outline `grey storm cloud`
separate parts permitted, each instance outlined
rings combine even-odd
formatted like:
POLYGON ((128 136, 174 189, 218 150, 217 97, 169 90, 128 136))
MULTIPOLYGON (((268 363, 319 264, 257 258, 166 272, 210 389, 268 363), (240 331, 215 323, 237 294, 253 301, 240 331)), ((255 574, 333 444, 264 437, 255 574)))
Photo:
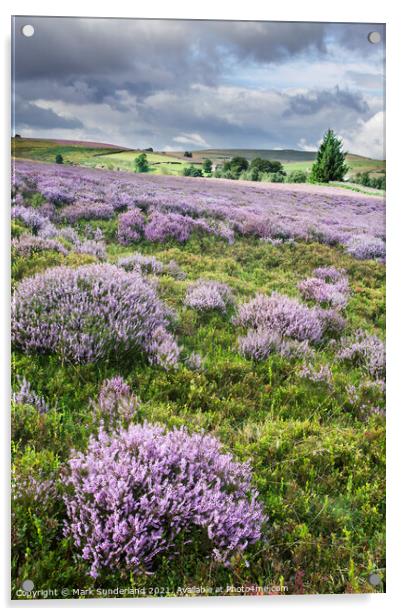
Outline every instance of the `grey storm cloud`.
POLYGON ((71 129, 82 128, 83 126, 82 122, 75 118, 66 118, 56 113, 51 109, 43 108, 29 102, 24 102, 17 100, 15 104, 14 114, 18 121, 18 125, 22 127, 30 127, 42 129, 52 129, 56 128, 63 129, 71 129))
MULTIPOLYGON (((16 17, 14 36, 14 117, 16 130, 29 129, 32 135, 50 135, 76 138, 114 142, 119 145, 162 148, 179 144, 182 135, 193 135, 216 147, 295 147, 300 139, 307 139, 310 144, 319 140, 321 131, 327 127, 329 111, 333 127, 349 131, 381 108, 379 89, 373 94, 367 70, 381 76, 382 43, 377 47, 367 42, 367 33, 377 27, 371 25, 279 22, 100 19, 40 17, 16 17), (344 57, 338 60, 338 53, 358 60, 344 73, 345 83, 335 77, 333 85, 314 86, 310 74, 307 87, 293 86, 291 77, 280 78, 294 62, 299 62, 312 75, 321 62, 343 65, 344 57), (27 22, 35 27, 35 35, 29 39, 22 36, 21 27, 27 22), (269 75, 274 75, 279 85, 269 83, 269 75), (366 66, 365 57, 372 58, 371 65, 366 66)), ((317 85, 322 74, 317 73, 317 85)))
POLYGON ((354 92, 347 90, 342 90, 337 86, 331 90, 314 91, 307 94, 303 94, 297 95, 291 98, 289 108, 284 111, 284 116, 299 115, 303 116, 315 114, 322 109, 341 108, 346 108, 362 114, 366 113, 370 108, 360 92, 354 92))

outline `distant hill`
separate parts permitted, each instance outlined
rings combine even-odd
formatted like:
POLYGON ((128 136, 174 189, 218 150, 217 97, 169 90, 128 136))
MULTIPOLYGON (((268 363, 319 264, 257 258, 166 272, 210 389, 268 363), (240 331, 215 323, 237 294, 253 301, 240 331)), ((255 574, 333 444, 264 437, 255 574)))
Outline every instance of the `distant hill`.
MULTIPOLYGON (((265 149, 208 149, 204 150, 197 150, 192 152, 194 160, 208 158, 215 160, 226 160, 236 156, 241 156, 249 160, 259 157, 265 160, 277 160, 282 162, 311 161, 315 160, 316 155, 316 151, 304 151, 288 149, 279 150, 265 149)), ((178 156, 183 156, 184 152, 169 152, 173 155, 178 156)))
MULTIPOLYGON (((12 139, 12 155, 16 157, 45 162, 55 162, 56 154, 61 154, 65 164, 120 170, 134 171, 134 160, 142 150, 102 143, 68 140, 29 138, 19 137, 12 139)), ((309 171, 316 156, 316 152, 287 149, 280 150, 266 149, 207 149, 192 151, 192 157, 185 157, 184 151, 152 152, 146 152, 150 167, 150 173, 166 175, 180 175, 185 167, 191 165, 200 166, 206 158, 212 159, 213 163, 219 165, 235 156, 242 156, 249 160, 258 157, 282 162, 286 172, 297 170, 309 171)), ((385 161, 371 159, 353 154, 348 154, 347 159, 350 168, 349 176, 353 176, 358 172, 381 173, 385 172, 385 161)))

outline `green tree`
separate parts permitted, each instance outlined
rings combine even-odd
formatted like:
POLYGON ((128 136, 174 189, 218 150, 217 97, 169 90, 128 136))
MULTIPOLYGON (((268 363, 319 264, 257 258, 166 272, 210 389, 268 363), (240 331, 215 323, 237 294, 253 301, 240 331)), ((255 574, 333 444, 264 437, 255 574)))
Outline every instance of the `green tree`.
POLYGON ((193 165, 188 166, 190 167, 185 167, 183 170, 183 174, 184 176, 195 177, 203 177, 203 174, 201 169, 197 168, 193 165))
POLYGON ((345 162, 346 154, 343 150, 343 144, 341 139, 337 138, 333 130, 329 128, 324 136, 317 154, 316 160, 312 167, 311 176, 311 181, 318 182, 343 181, 344 177, 349 169, 345 162))
POLYGON ((208 174, 212 173, 212 161, 209 159, 205 159, 203 162, 203 171, 208 174))
POLYGON ((64 160, 62 155, 59 153, 58 153, 55 158, 55 162, 58 164, 63 164, 64 160))
POLYGON ((146 154, 142 152, 139 156, 135 158, 134 163, 135 168, 137 172, 145 172, 149 171, 149 166, 146 154))

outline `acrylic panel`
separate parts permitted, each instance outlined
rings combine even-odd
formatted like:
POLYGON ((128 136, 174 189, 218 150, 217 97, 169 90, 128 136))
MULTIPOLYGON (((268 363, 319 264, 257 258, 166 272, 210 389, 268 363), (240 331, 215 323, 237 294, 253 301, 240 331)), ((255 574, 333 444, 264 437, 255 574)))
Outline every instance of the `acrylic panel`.
POLYGON ((12 184, 11 188, 12 278, 12 535, 12 599, 47 599, 374 593, 385 592, 385 159, 384 142, 385 24, 78 18, 19 16, 12 19, 12 184))

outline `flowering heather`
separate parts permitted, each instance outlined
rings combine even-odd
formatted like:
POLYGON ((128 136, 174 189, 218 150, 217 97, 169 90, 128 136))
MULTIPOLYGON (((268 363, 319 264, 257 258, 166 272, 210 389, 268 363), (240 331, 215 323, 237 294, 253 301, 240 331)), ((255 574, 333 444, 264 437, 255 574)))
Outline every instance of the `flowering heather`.
POLYGON ((132 174, 94 170, 67 166, 61 172, 57 165, 42 165, 38 163, 17 161, 15 165, 16 199, 22 186, 46 183, 60 184, 74 195, 74 203, 63 207, 60 214, 66 213, 66 219, 74 222, 80 218, 110 218, 113 212, 136 206, 149 214, 145 232, 148 240, 161 242, 171 238, 184 243, 194 230, 217 235, 233 241, 233 231, 245 236, 287 240, 298 239, 319 241, 330 245, 343 244, 354 257, 384 259, 385 207, 383 198, 343 191, 337 188, 299 185, 276 185, 275 188, 259 183, 248 185, 245 191, 242 182, 221 180, 211 181, 145 174, 132 174))
POLYGON ((132 242, 138 241, 142 236, 144 228, 144 217, 141 211, 137 208, 133 208, 126 212, 119 215, 118 222, 117 238, 120 244, 126 245, 132 242))
POLYGON ((123 257, 118 260, 117 265, 123 268, 127 271, 136 271, 144 275, 148 274, 152 274, 157 275, 163 273, 164 267, 163 263, 157 259, 153 256, 147 256, 140 253, 135 253, 127 257, 123 257))
POLYGON ((49 408, 44 398, 38 395, 32 388, 31 383, 24 378, 18 378, 20 386, 19 390, 13 393, 12 399, 15 404, 21 404, 28 405, 32 406, 37 409, 40 414, 47 413, 49 408))
POLYGON ((190 285, 187 291, 184 301, 185 306, 201 311, 212 310, 217 310, 223 312, 227 310, 228 306, 233 304, 234 300, 231 289, 228 285, 216 281, 199 279, 198 281, 190 285))
POLYGON ((62 208, 58 216, 58 221, 64 223, 73 224, 80 220, 89 220, 93 219, 102 220, 102 219, 107 220, 113 218, 114 214, 113 207, 108 205, 99 203, 73 203, 75 204, 62 208))
POLYGON ((33 208, 21 206, 14 206, 11 210, 11 218, 21 221, 25 225, 30 228, 35 235, 43 228, 49 225, 49 221, 46 217, 42 216, 33 208))
POLYGON ((313 300, 319 303, 324 303, 337 308, 343 308, 346 306, 348 299, 348 282, 347 278, 339 278, 335 283, 327 282, 323 278, 314 277, 303 280, 298 284, 298 288, 303 298, 309 300, 313 300))
POLYGON ((67 510, 65 534, 72 537, 82 557, 90 566, 90 575, 95 578, 105 569, 147 573, 153 570, 158 555, 165 554, 174 555, 177 541, 194 539, 195 528, 203 533, 202 543, 214 559, 228 565, 231 556, 241 552, 261 538, 261 527, 265 519, 256 491, 251 487, 251 471, 248 465, 235 462, 230 454, 222 454, 220 441, 204 434, 191 435, 183 428, 167 432, 161 427, 146 423, 133 424, 110 435, 101 430, 96 438, 91 437, 86 453, 75 453, 69 461, 64 480, 71 491, 64 498, 67 510))
POLYGON ((323 267, 316 268, 313 272, 313 276, 320 279, 325 280, 323 281, 327 282, 335 283, 347 278, 346 277, 346 273, 344 269, 340 270, 332 266, 327 266, 323 267))
POLYGON ((384 259, 386 255, 386 250, 385 243, 381 238, 362 235, 356 235, 348 239, 346 243, 346 251, 357 259, 370 259, 379 258, 384 259))
POLYGON ((192 352, 188 357, 185 362, 187 367, 191 370, 198 371, 202 369, 203 365, 203 358, 198 353, 192 352))
POLYGON ((74 245, 74 251, 79 254, 87 254, 95 257, 100 260, 106 260, 106 244, 102 241, 98 241, 90 239, 86 239, 82 241, 77 241, 74 245))
POLYGON ((165 213, 157 211, 153 211, 145 227, 145 238, 154 242, 162 242, 168 239, 173 239, 181 243, 187 241, 193 232, 197 231, 203 233, 216 235, 224 238, 230 243, 233 236, 229 229, 221 226, 211 226, 204 218, 191 218, 190 216, 173 213, 165 213))
POLYGON ((318 369, 314 368, 311 364, 304 364, 298 373, 301 377, 313 382, 320 382, 332 385, 333 376, 330 367, 326 364, 320 365, 318 369))
POLYGON ((303 358, 308 357, 313 353, 307 340, 300 342, 296 340, 289 339, 284 339, 277 333, 269 329, 262 327, 256 329, 249 329, 246 335, 238 337, 238 344, 240 352, 244 357, 258 361, 266 360, 272 352, 288 358, 303 358))
POLYGON ((106 379, 101 385, 97 402, 94 406, 94 412, 99 411, 101 420, 104 426, 115 429, 123 422, 129 422, 133 420, 139 408, 139 400, 133 393, 129 385, 119 375, 110 379, 106 379))
POLYGON ((151 332, 147 346, 148 353, 150 354, 150 362, 155 363, 166 369, 176 367, 179 361, 180 349, 175 339, 171 333, 167 331, 164 326, 158 326, 151 332))
POLYGON ((234 320, 235 325, 247 326, 257 330, 261 328, 272 331, 282 337, 289 337, 300 341, 307 340, 314 342, 319 341, 323 334, 323 328, 319 314, 318 309, 308 307, 302 304, 297 300, 274 292, 269 296, 258 294, 253 299, 239 307, 238 313, 234 320))
POLYGON ((50 239, 46 239, 41 237, 28 234, 24 234, 17 238, 12 240, 12 248, 14 253, 21 256, 28 257, 35 253, 46 251, 53 251, 58 252, 64 255, 68 255, 68 251, 62 243, 56 240, 50 239))
POLYGON ((169 312, 159 299, 154 289, 138 274, 126 272, 120 268, 108 264, 83 266, 75 269, 65 267, 56 267, 21 281, 14 294, 12 305, 12 340, 16 346, 29 353, 57 353, 62 359, 80 363, 88 363, 137 348, 149 354, 152 361, 165 364, 169 360, 166 355, 165 342, 158 348, 155 332, 168 334, 165 329, 168 323, 169 312))
POLYGON ((342 349, 338 352, 337 357, 343 360, 348 360, 357 365, 360 365, 368 371, 370 375, 378 379, 385 375, 385 365, 386 359, 384 342, 374 335, 371 335, 362 330, 357 330, 353 339, 345 339, 341 340, 342 349))
POLYGON ((336 308, 330 308, 326 309, 322 308, 317 308, 317 314, 321 322, 324 334, 329 335, 329 334, 337 336, 343 331, 346 325, 346 321, 345 319, 336 308))

